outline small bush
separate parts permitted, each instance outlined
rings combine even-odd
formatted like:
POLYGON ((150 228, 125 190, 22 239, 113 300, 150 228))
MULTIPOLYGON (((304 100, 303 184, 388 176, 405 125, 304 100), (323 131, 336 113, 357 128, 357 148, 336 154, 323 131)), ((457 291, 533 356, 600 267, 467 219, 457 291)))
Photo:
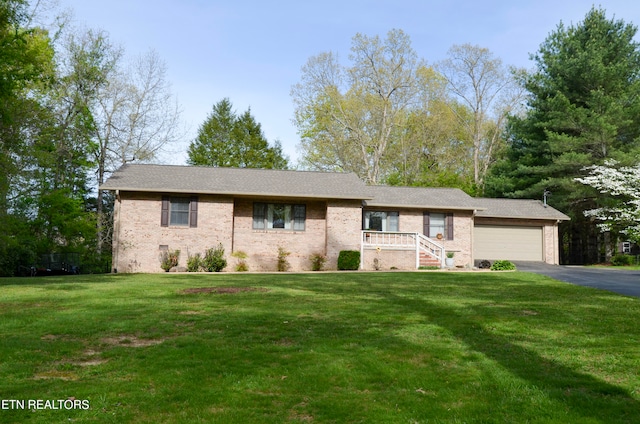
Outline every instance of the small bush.
POLYGON ((316 254, 311 255, 310 259, 313 272, 314 271, 322 271, 323 268, 326 261, 326 257, 322 254, 318 253, 314 253, 316 254))
POLYGON ((635 261, 635 257, 630 255, 620 254, 616 254, 611 260, 611 264, 615 266, 629 266, 634 265, 635 261))
POLYGON ((493 264, 490 269, 493 271, 498 271, 515 270, 516 266, 511 262, 507 260, 498 260, 493 263, 493 264))
POLYGON ((360 265, 360 251, 352 250, 343 250, 339 253, 337 265, 339 270, 358 270, 360 265))
POLYGON ((170 269, 177 266, 179 262, 180 250, 176 250, 172 251, 166 250, 161 253, 160 258, 161 265, 160 265, 162 269, 168 272, 170 269))
POLYGON ((235 266, 235 271, 238 272, 245 272, 249 270, 248 263, 247 265, 246 258, 249 256, 243 251, 236 251, 232 253, 232 256, 238 260, 235 266))
POLYGON ((224 257, 224 248, 221 243, 215 248, 211 248, 207 250, 204 257, 202 261, 202 266, 206 272, 219 272, 223 270, 227 265, 227 261, 224 257))
POLYGON ((195 255, 191 256, 188 257, 187 264, 187 271, 190 272, 197 272, 201 270, 202 266, 202 258, 200 253, 196 253, 195 255))
POLYGON ((292 253, 287 251, 282 247, 278 247, 278 252, 277 271, 281 272, 285 272, 288 271, 291 267, 290 262, 289 264, 287 257, 292 253))

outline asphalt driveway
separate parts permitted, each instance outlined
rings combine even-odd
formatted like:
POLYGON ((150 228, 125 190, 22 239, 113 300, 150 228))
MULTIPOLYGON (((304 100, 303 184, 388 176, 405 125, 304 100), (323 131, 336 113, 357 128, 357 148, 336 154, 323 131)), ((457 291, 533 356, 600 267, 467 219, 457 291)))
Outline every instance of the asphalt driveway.
POLYGON ((607 269, 578 266, 556 266, 543 263, 533 262, 516 262, 517 270, 536 273, 548 276, 558 280, 582 286, 596 288, 630 296, 640 297, 640 271, 628 271, 617 269, 607 269))

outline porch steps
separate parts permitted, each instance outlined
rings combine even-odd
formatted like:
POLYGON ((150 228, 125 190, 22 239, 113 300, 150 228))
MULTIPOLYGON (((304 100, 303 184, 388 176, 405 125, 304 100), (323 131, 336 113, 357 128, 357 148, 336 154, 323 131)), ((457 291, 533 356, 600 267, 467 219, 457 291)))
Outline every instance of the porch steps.
POLYGON ((440 261, 437 259, 423 252, 420 252, 420 258, 419 260, 420 266, 429 267, 440 267, 440 261))

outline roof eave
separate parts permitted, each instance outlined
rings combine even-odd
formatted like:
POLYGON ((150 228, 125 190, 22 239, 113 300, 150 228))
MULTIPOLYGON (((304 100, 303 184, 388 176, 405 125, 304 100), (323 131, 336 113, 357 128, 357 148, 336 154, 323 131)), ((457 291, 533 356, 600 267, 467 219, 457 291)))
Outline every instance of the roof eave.
POLYGON ((511 219, 517 219, 534 220, 557 221, 568 221, 572 219, 568 216, 560 217, 552 217, 530 216, 522 216, 506 215, 492 214, 490 215, 477 215, 476 218, 488 218, 511 219))
POLYGON ((423 204, 419 205, 409 204, 383 203, 367 202, 366 207, 378 207, 397 208, 397 207, 413 209, 436 209, 447 210, 470 211, 475 211, 486 210, 486 208, 482 208, 474 206, 461 206, 439 205, 435 205, 423 204))
POLYGON ((269 197, 292 198, 330 199, 343 200, 369 200, 373 197, 338 195, 325 195, 302 193, 289 193, 285 194, 281 193, 249 192, 223 191, 190 190, 186 189, 164 189, 154 188, 110 187, 100 186, 99 189, 104 190, 114 191, 118 190, 122 192, 161 193, 195 194, 202 195, 224 195, 231 196, 254 197, 269 197))

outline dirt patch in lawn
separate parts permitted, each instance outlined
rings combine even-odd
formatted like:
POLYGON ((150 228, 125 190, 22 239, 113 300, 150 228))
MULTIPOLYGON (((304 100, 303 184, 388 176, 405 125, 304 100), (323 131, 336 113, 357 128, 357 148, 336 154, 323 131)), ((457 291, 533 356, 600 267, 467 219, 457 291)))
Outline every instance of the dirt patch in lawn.
POLYGON ((264 288, 244 287, 202 287, 200 288, 191 288, 183 290, 182 293, 187 294, 209 293, 222 294, 235 294, 243 292, 266 292, 269 290, 264 288))
POLYGON ((101 339, 102 343, 113 346, 136 347, 146 347, 161 344, 165 339, 142 339, 132 335, 128 335, 124 336, 109 337, 101 339))

